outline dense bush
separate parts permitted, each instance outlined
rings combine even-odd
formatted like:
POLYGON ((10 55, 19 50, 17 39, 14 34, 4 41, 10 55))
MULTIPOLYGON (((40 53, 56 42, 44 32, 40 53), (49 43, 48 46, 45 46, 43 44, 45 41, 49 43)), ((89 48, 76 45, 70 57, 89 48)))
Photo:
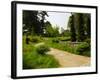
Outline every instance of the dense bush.
POLYGON ((40 37, 33 37, 31 40, 31 42, 36 43, 41 42, 41 41, 40 37))
POLYGON ((50 48, 44 44, 37 46, 36 49, 37 53, 44 55, 42 54, 44 54, 50 50, 50 48))
POLYGON ((58 38, 54 38, 53 40, 52 38, 52 42, 56 43, 60 43, 59 42, 58 38))
POLYGON ((89 45, 91 43, 91 39, 88 38, 84 41, 87 42, 89 45))
POLYGON ((80 55, 90 56, 90 45, 86 42, 82 42, 84 43, 79 44, 76 49, 76 52, 80 55))

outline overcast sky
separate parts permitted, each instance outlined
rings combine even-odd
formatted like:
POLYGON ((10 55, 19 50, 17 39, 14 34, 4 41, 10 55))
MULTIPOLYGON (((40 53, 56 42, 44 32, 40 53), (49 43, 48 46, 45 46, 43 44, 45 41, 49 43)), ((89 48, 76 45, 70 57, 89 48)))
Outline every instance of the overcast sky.
POLYGON ((46 17, 47 20, 50 21, 50 22, 53 26, 58 25, 59 27, 60 30, 62 26, 64 29, 67 29, 67 23, 68 25, 69 16, 72 14, 70 13, 55 12, 47 12, 49 16, 50 17, 46 17))

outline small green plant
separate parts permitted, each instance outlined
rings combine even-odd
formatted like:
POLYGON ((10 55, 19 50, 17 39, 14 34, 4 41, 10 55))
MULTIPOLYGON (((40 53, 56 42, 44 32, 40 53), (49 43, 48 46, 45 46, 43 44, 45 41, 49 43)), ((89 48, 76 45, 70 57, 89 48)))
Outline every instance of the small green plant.
POLYGON ((40 54, 44 55, 46 52, 50 51, 50 48, 44 44, 37 46, 36 49, 37 53, 40 54))
POLYGON ((82 42, 84 43, 79 44, 76 49, 76 52, 80 55, 90 56, 89 53, 90 55, 89 51, 90 53, 90 45, 86 42, 82 42), (87 55, 87 53, 88 53, 88 54, 87 55))

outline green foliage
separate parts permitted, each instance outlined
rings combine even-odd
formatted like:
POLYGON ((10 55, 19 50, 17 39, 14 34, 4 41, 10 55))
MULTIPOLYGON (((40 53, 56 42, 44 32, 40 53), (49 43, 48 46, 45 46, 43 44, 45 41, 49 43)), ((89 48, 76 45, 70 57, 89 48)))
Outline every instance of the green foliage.
POLYGON ((34 34, 38 35, 42 35, 44 33, 43 29, 45 29, 44 23, 45 25, 44 19, 45 21, 45 16, 49 16, 48 15, 46 11, 33 11, 27 10, 23 10, 23 32, 24 34, 26 29, 28 31, 25 33, 28 33, 32 35, 36 35, 34 34))
POLYGON ((23 55, 23 69, 33 69, 46 68, 54 68, 59 67, 59 65, 58 61, 55 60, 53 56, 49 55, 42 55, 44 56, 40 55, 34 51, 32 52, 26 52, 28 53, 24 52, 23 55))
POLYGON ((85 39, 85 43, 86 41, 89 45, 91 43, 91 39, 89 38, 85 39))
POLYGON ((89 54, 90 49, 90 45, 88 43, 84 42, 80 44, 77 46, 76 52, 80 55, 90 56, 90 52, 89 54))
POLYGON ((44 41, 46 44, 47 45, 50 47, 54 48, 65 51, 71 52, 71 53, 85 56, 90 56, 90 43, 88 43, 89 39, 88 38, 87 42, 80 42, 76 44, 75 44, 71 42, 70 41, 70 37, 58 37, 56 38, 49 38, 44 40, 46 41, 44 41), (53 40, 57 40, 60 42, 53 42, 53 40), (68 41, 64 41, 67 40, 68 39, 68 41), (87 47, 84 47, 85 46, 87 47))
POLYGON ((84 27, 83 14, 81 13, 77 13, 78 17, 78 19, 77 17, 78 21, 77 25, 78 23, 77 30, 77 37, 78 39, 77 40, 81 42, 82 41, 84 41, 85 37, 84 27))
POLYGON ((70 16, 68 25, 70 28, 70 32, 71 40, 72 42, 76 41, 76 32, 74 24, 74 16, 72 16, 74 15, 70 16))
POLYGON ((71 45, 69 44, 69 40, 68 42, 66 41, 60 41, 60 39, 66 39, 68 38, 59 37, 55 39, 59 40, 59 42, 54 42, 52 41, 56 38, 47 38, 49 39, 45 40, 45 44, 49 46, 50 47, 55 48, 60 50, 67 51, 73 53, 75 53, 75 48, 71 45))
POLYGON ((38 54, 42 54, 42 55, 46 54, 46 52, 50 51, 50 49, 47 45, 43 44, 38 46, 37 45, 36 50, 38 54))
MULTIPOLYGON (((36 48, 33 44, 29 44, 28 46, 27 44, 26 45, 24 40, 25 39, 25 36, 23 36, 23 69, 38 69, 38 68, 56 68, 56 67, 59 67, 59 64, 58 61, 55 60, 55 58, 52 56, 51 55, 48 55, 49 54, 41 55, 41 54, 37 53, 36 48)), ((47 48, 46 49, 47 49, 47 48)), ((47 50, 46 51, 47 51, 47 50)))
POLYGON ((43 40, 38 36, 34 37, 36 36, 32 37, 31 42, 36 43, 41 42, 43 40))
POLYGON ((51 26, 47 26, 49 27, 46 27, 46 36, 51 37, 53 36, 53 28, 51 26))
POLYGON ((84 19, 84 26, 85 30, 84 28, 86 35, 87 36, 85 37, 90 38, 91 34, 91 15, 89 14, 85 14, 83 15, 84 19))
POLYGON ((59 36, 59 28, 57 27, 53 27, 50 25, 46 26, 46 27, 45 31, 46 29, 45 36, 50 37, 55 37, 59 36))
POLYGON ((69 37, 70 35, 70 31, 68 30, 63 30, 61 34, 61 36, 65 37, 69 37))
POLYGON ((32 42, 36 42, 35 43, 39 42, 38 38, 32 38, 32 42))
POLYGON ((54 38, 53 40, 52 38, 52 42, 56 43, 60 43, 59 42, 58 38, 54 38))
POLYGON ((68 27, 70 30, 71 41, 75 41, 75 37, 76 37, 76 41, 82 42, 83 40, 83 43, 86 38, 90 38, 91 34, 91 23, 90 25, 91 21, 91 15, 87 13, 72 13, 72 14, 69 19, 68 23, 68 27))
POLYGON ((52 29, 54 29, 54 37, 60 36, 59 35, 59 28, 60 27, 56 26, 52 29))
POLYGON ((23 31, 26 30, 27 30, 28 33, 32 34, 37 33, 37 34, 41 33, 41 25, 40 27, 41 24, 38 17, 38 11, 34 11, 24 10, 23 13, 23 23, 24 27, 23 25, 23 31))
POLYGON ((71 40, 70 37, 59 37, 59 40, 62 41, 70 41, 71 40))

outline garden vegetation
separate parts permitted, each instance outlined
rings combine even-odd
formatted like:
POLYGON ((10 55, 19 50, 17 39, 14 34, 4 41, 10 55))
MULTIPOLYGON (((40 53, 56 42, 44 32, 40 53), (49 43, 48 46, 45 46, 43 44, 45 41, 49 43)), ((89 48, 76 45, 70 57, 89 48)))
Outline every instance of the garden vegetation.
POLYGON ((48 54, 47 54, 50 50, 50 48, 54 48, 65 51, 71 52, 71 53, 90 57, 91 55, 91 24, 90 26, 91 20, 90 21, 91 15, 87 13, 71 13, 71 16, 69 18, 68 25, 66 26, 67 28, 65 31, 62 27, 61 30, 61 32, 59 32, 59 26, 54 26, 48 21, 46 21, 46 17, 49 17, 48 12, 44 11, 30 11, 24 10, 23 13, 23 69, 29 69, 46 68, 53 68, 58 67, 60 66, 57 60, 52 56, 48 54), (41 44, 42 43, 44 44, 41 44), (39 45, 40 44, 42 45, 39 45))

